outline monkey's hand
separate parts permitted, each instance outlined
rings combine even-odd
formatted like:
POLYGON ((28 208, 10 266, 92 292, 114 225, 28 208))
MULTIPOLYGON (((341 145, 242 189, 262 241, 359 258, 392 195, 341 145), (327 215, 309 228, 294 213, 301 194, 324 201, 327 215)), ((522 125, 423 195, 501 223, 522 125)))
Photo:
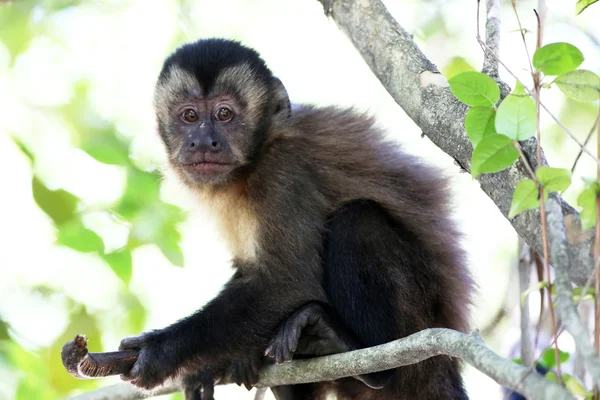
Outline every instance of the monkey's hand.
POLYGON ((139 351, 137 360, 128 374, 121 375, 122 380, 127 381, 140 388, 149 390, 164 383, 167 378, 176 375, 178 368, 177 359, 175 354, 176 350, 170 342, 162 330, 147 332, 134 337, 129 337, 122 340, 118 350, 132 349, 139 351))
POLYGON ((280 326, 275 336, 266 350, 264 355, 274 359, 278 365, 292 360, 295 354, 300 355, 320 356, 344 352, 358 347, 349 343, 349 336, 327 316, 327 312, 317 303, 310 303, 293 312, 280 326))
POLYGON ((259 381, 259 369, 262 361, 260 357, 252 357, 250 356, 242 360, 235 361, 230 365, 225 374, 229 381, 235 383, 239 386, 244 385, 247 390, 251 390, 254 385, 259 381))

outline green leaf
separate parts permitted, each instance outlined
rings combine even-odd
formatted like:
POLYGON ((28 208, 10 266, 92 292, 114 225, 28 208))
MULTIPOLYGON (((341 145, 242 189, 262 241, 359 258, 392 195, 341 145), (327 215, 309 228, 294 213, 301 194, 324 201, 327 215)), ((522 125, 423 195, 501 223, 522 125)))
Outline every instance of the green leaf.
POLYGON ((95 232, 85 227, 79 218, 60 226, 57 238, 57 242, 81 252, 90 252, 97 251, 102 252, 104 249, 104 242, 95 232))
POLYGON ((120 301, 123 306, 129 313, 128 318, 129 325, 128 330, 132 332, 139 332, 143 330, 147 317, 147 312, 144 306, 137 296, 135 296, 132 292, 127 291, 122 293, 120 297, 120 301))
POLYGON ((528 288, 523 292, 521 294, 521 306, 524 306, 526 298, 530 293, 539 291, 540 289, 548 287, 548 282, 546 281, 541 281, 528 288))
POLYGON ((494 108, 472 107, 467 113, 465 119, 465 129, 473 145, 474 149, 480 141, 485 137, 491 135, 496 134, 495 121, 496 112, 494 108))
POLYGON ((127 170, 127 182, 125 191, 118 205, 116 206, 115 211, 125 218, 130 219, 141 212, 146 208, 150 207, 159 200, 160 190, 160 176, 156 173, 143 171, 131 165, 127 170))
POLYGON ((8 49, 12 56, 12 60, 27 49, 33 39, 35 34, 31 23, 34 10, 38 3, 34 1, 17 1, 11 4, 4 4, 0 1, 0 37, 3 43, 8 49))
POLYGON ((473 178, 482 173, 498 172, 512 165, 519 156, 519 154, 512 141, 505 135, 498 134, 489 136, 481 140, 473 152, 471 166, 471 171, 473 178))
POLYGON ((176 226, 185 219, 185 214, 180 208, 173 205, 157 201, 154 205, 145 209, 134 218, 130 236, 130 245, 133 246, 137 243, 151 243, 156 244, 170 262, 177 266, 183 266, 183 254, 179 244, 181 236, 176 226))
POLYGON ((79 4, 80 4, 81 0, 46 0, 44 4, 47 7, 52 11, 59 11, 63 9, 75 6, 79 4))
POLYGON ((127 165, 129 162, 128 145, 123 141, 117 137, 116 132, 114 129, 99 130, 92 133, 89 131, 81 145, 81 149, 88 153, 92 157, 98 161, 106 164, 117 165, 127 165))
POLYGON ((571 174, 568 169, 554 168, 546 166, 542 166, 537 169, 535 173, 537 178, 545 189, 549 191, 564 191, 570 186, 571 182, 571 174))
POLYGON ((184 258, 183 253, 179 244, 181 237, 180 233, 175 226, 171 226, 163 229, 164 236, 159 237, 156 243, 161 251, 170 262, 174 265, 180 267, 184 267, 184 258))
POLYGON ((52 400, 61 397, 49 387, 47 383, 43 382, 39 377, 29 375, 24 377, 21 380, 18 385, 15 400, 28 400, 32 399, 43 400, 52 400))
POLYGON ((569 374, 563 374, 562 379, 565 386, 568 391, 577 396, 589 396, 591 393, 587 391, 579 380, 575 377, 569 374))
POLYGON ((545 378, 552 382, 557 383, 558 383, 558 379, 556 374, 552 371, 548 371, 545 375, 545 378))
POLYGON ((449 80, 450 89, 455 96, 462 102, 473 107, 479 106, 488 107, 493 107, 499 99, 500 95, 499 88, 495 81, 486 75, 479 72, 471 71, 460 73, 449 80))
POLYGON ((22 141, 15 137, 12 138, 14 142, 25 155, 29 160, 32 164, 34 161, 35 157, 34 155, 29 149, 22 141))
POLYGON ((108 263, 115 274, 128 286, 131 279, 132 273, 132 256, 130 250, 119 250, 119 251, 102 255, 103 259, 108 263))
POLYGON ((129 142, 118 136, 116 126, 109 121, 103 120, 97 113, 89 99, 90 97, 91 86, 89 82, 83 80, 77 82, 73 90, 73 96, 70 102, 60 109, 65 118, 65 120, 73 124, 72 129, 78 133, 79 143, 79 147, 95 159, 100 162, 107 164, 124 166, 129 164, 129 142))
POLYGON ((57 226, 64 224, 73 219, 76 214, 79 199, 72 194, 62 189, 56 190, 52 190, 48 188, 35 176, 32 180, 32 190, 34 199, 40 208, 54 221, 57 226))
POLYGON ((468 71, 475 71, 476 69, 471 65, 462 57, 455 56, 446 64, 442 71, 444 76, 449 79, 460 73, 468 71))
POLYGON ((537 126, 536 107, 535 103, 531 97, 527 95, 522 85, 518 81, 515 90, 503 100, 498 108, 495 120, 495 128, 498 133, 505 135, 514 140, 522 141, 531 137, 535 134, 537 126))
POLYGON ((530 179, 526 179, 519 182, 515 189, 508 218, 512 218, 521 212, 526 210, 538 208, 540 204, 539 201, 539 191, 536 182, 530 179))
POLYGON ((586 8, 593 4, 597 2, 599 0, 579 0, 576 4, 576 14, 578 15, 583 12, 586 8))
POLYGON ((554 81, 561 91, 568 97, 577 101, 584 102, 590 102, 598 100, 600 97, 600 78, 594 72, 582 69, 580 69, 558 76, 554 81))
POLYGON ((595 225, 596 221, 596 198, 600 191, 600 182, 591 182, 581 193, 578 198, 577 204, 583 208, 580 214, 582 230, 586 230, 591 228, 595 225))
POLYGON ((559 42, 546 45, 536 50, 533 57, 533 66, 538 70, 542 72, 546 75, 559 75, 576 69, 583 62, 584 58, 580 50, 576 47, 568 43, 559 42))
MULTIPOLYGON (((548 369, 552 369, 556 367, 555 349, 553 347, 545 350, 544 351, 540 360, 540 362, 544 367, 548 369)), ((561 364, 567 362, 570 356, 569 353, 559 350, 559 357, 561 364)))
POLYGON ((582 299, 581 296, 583 292, 584 287, 577 287, 573 289, 573 300, 575 303, 579 303, 581 301, 589 300, 593 300, 595 297, 595 289, 593 288, 588 287, 582 299))

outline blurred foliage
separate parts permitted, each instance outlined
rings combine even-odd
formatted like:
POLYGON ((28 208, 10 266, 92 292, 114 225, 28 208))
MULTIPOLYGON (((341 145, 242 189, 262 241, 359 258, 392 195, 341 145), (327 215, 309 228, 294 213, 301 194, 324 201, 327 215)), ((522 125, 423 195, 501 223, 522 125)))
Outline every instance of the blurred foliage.
MULTIPOLYGON (((94 212, 102 211, 107 213, 122 225, 130 228, 126 244, 122 248, 108 251, 101 236, 84 224, 84 218, 89 211, 77 196, 63 189, 51 189, 40 176, 34 174, 31 181, 33 197, 38 206, 50 217, 56 229, 56 243, 80 252, 94 254, 106 262, 118 278, 128 287, 132 276, 132 251, 143 244, 155 244, 173 265, 183 266, 183 255, 179 244, 181 237, 177 225, 186 218, 182 210, 160 199, 160 177, 157 172, 144 170, 134 163, 130 157, 130 140, 119 134, 114 124, 104 121, 90 121, 89 115, 95 115, 89 100, 89 86, 84 80, 76 84, 70 103, 52 110, 72 132, 76 132, 74 144, 99 162, 123 168, 127 175, 126 186, 120 199, 102 209, 94 208, 94 212)), ((7 363, 20 374, 16 396, 17 400, 54 399, 64 397, 74 390, 89 390, 97 386, 97 382, 73 379, 65 370, 60 359, 60 351, 64 343, 72 339, 76 333, 85 333, 88 338, 91 351, 108 351, 103 348, 97 318, 74 300, 69 299, 71 313, 68 326, 51 346, 29 350, 12 340, 9 325, 0 319, 0 365, 7 363)), ((79 0, 59 0, 37 1, 24 0, 8 4, 0 3, 0 39, 9 50, 12 64, 18 55, 25 52, 43 24, 35 22, 34 13, 41 11, 46 15, 79 4, 79 0)), ((127 321, 131 332, 138 332, 143 329, 146 318, 145 305, 127 288, 121 295, 120 303, 128 313, 127 321)), ((16 143, 34 166, 36 161, 35 151, 16 138, 16 143)), ((43 296, 52 294, 54 289, 42 288, 39 292, 43 296)))

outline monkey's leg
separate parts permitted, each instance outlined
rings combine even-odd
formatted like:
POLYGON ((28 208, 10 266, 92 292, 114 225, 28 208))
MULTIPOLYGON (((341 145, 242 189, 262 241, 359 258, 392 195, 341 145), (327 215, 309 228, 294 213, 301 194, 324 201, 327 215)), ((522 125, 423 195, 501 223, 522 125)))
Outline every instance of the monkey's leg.
MULTIPOLYGON (((432 280, 440 275, 433 269, 441 267, 432 264, 421 244, 413 234, 407 231, 380 206, 373 201, 354 201, 339 209, 329 220, 326 226, 327 236, 325 246, 324 284, 327 296, 336 314, 366 347, 382 344, 426 328, 436 326, 438 305, 445 300, 438 296, 451 294, 439 293, 432 280)), ((375 374, 383 382, 391 378, 389 385, 379 391, 384 399, 398 398, 416 400, 466 400, 467 396, 462 385, 458 361, 445 356, 438 356, 417 364, 375 374)), ((343 398, 355 399, 362 398, 350 380, 347 385, 342 383, 336 388, 343 398)), ((377 392, 372 391, 371 396, 378 396, 377 392)))
POLYGON ((215 380, 211 370, 207 368, 207 370, 186 376, 183 380, 183 391, 185 400, 214 400, 214 388, 215 380))
MULTIPOLYGON (((301 307, 292 314, 281 324, 275 337, 264 354, 271 357, 279 364, 290 360, 294 357, 313 357, 339 353, 358 349, 362 347, 355 335, 351 332, 339 321, 330 307, 318 302, 311 302, 301 307)), ((370 387, 380 389, 384 384, 376 373, 354 377, 370 387)))
POLYGON ((317 400, 324 399, 325 395, 320 393, 319 387, 323 385, 322 383, 316 383, 314 384, 290 385, 274 387, 272 387, 271 390, 277 400, 317 400))

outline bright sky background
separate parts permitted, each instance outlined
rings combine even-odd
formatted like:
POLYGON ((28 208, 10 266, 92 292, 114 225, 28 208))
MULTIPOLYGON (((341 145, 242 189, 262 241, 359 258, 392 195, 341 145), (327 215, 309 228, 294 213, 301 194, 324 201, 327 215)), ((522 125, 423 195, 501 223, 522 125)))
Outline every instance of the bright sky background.
MULTIPOLYGON (((101 164, 77 148, 70 128, 52 113, 52 108, 69 102, 76 81, 89 81, 95 117, 114 122, 122 136, 132 138, 132 155, 139 165, 149 166, 162 163, 162 150, 156 134, 152 104, 153 87, 162 62, 176 44, 202 37, 231 37, 257 49, 286 86, 293 102, 357 107, 373 113, 390 135, 405 144, 406 151, 415 153, 444 168, 454 189, 457 218, 463 230, 471 268, 480 288, 473 315, 473 328, 486 326, 510 294, 510 307, 517 307, 518 297, 514 271, 517 238, 511 227, 468 175, 461 174, 450 158, 433 146, 388 95, 341 31, 325 17, 317 0, 278 0, 184 1, 181 6, 173 0, 87 1, 47 17, 40 9, 32 22, 44 28, 27 50, 10 65, 10 56, 0 37, 0 262, 0 315, 12 325, 14 337, 24 346, 33 349, 49 344, 64 331, 70 313, 63 294, 75 299, 104 320, 103 343, 117 347, 121 337, 131 334, 117 323, 123 311, 119 296, 123 284, 100 258, 53 244, 55 232, 51 220, 36 206, 31 194, 31 165, 9 137, 14 134, 33 148, 37 155, 35 170, 50 188, 63 188, 82 198, 90 211, 117 199, 123 191, 125 174, 121 167, 101 164), (31 288, 42 284, 58 291, 49 299, 36 294, 31 288)), ((141 297, 149 312, 146 329, 161 327, 193 311, 215 295, 231 273, 229 256, 201 211, 182 226, 185 269, 173 267, 153 245, 135 251, 132 290, 141 297)), ((413 34, 426 55, 441 69, 456 55, 480 69, 482 55, 475 39, 475 0, 418 1, 390 0, 385 2, 403 27, 413 34), (438 18, 445 25, 430 34, 431 22, 438 18)), ((573 0, 550 0, 545 42, 566 41, 578 46, 587 58, 582 67, 600 73, 598 7, 575 18, 573 0)), ((503 1, 503 30, 501 58, 520 77, 527 77, 525 54, 512 9, 503 1)), ((560 136, 545 118, 548 134, 546 152, 552 166, 570 167, 577 149, 574 143, 560 136)), ((100 234, 113 249, 122 246, 128 232, 100 212, 87 216, 86 225, 100 234)), ((481 374, 468 368, 465 376, 472 399, 501 398, 497 385, 481 374)), ((505 325, 487 342, 505 357, 518 340, 518 323, 505 325)), ((585 136, 594 116, 589 112, 570 114, 565 122, 580 138, 585 136)), ((0 398, 13 398, 19 371, 0 368, 0 398)), ((188 207, 193 203, 168 178, 162 190, 166 200, 188 207)), ((518 2, 524 27, 534 31, 533 2, 518 2)), ((562 95, 554 89, 544 95, 544 102, 558 114, 565 106, 562 95)), ((218 388, 219 399, 250 396, 237 387, 218 388)), ((583 187, 577 178, 565 196, 572 203, 583 187)), ((594 175, 593 162, 584 156, 577 172, 594 175)), ((502 77, 513 87, 515 80, 502 70, 502 77)), ((537 296, 532 296, 532 310, 538 310, 537 296)), ((573 344, 560 341, 567 351, 573 344)), ((533 35, 527 35, 533 50, 533 35)))

